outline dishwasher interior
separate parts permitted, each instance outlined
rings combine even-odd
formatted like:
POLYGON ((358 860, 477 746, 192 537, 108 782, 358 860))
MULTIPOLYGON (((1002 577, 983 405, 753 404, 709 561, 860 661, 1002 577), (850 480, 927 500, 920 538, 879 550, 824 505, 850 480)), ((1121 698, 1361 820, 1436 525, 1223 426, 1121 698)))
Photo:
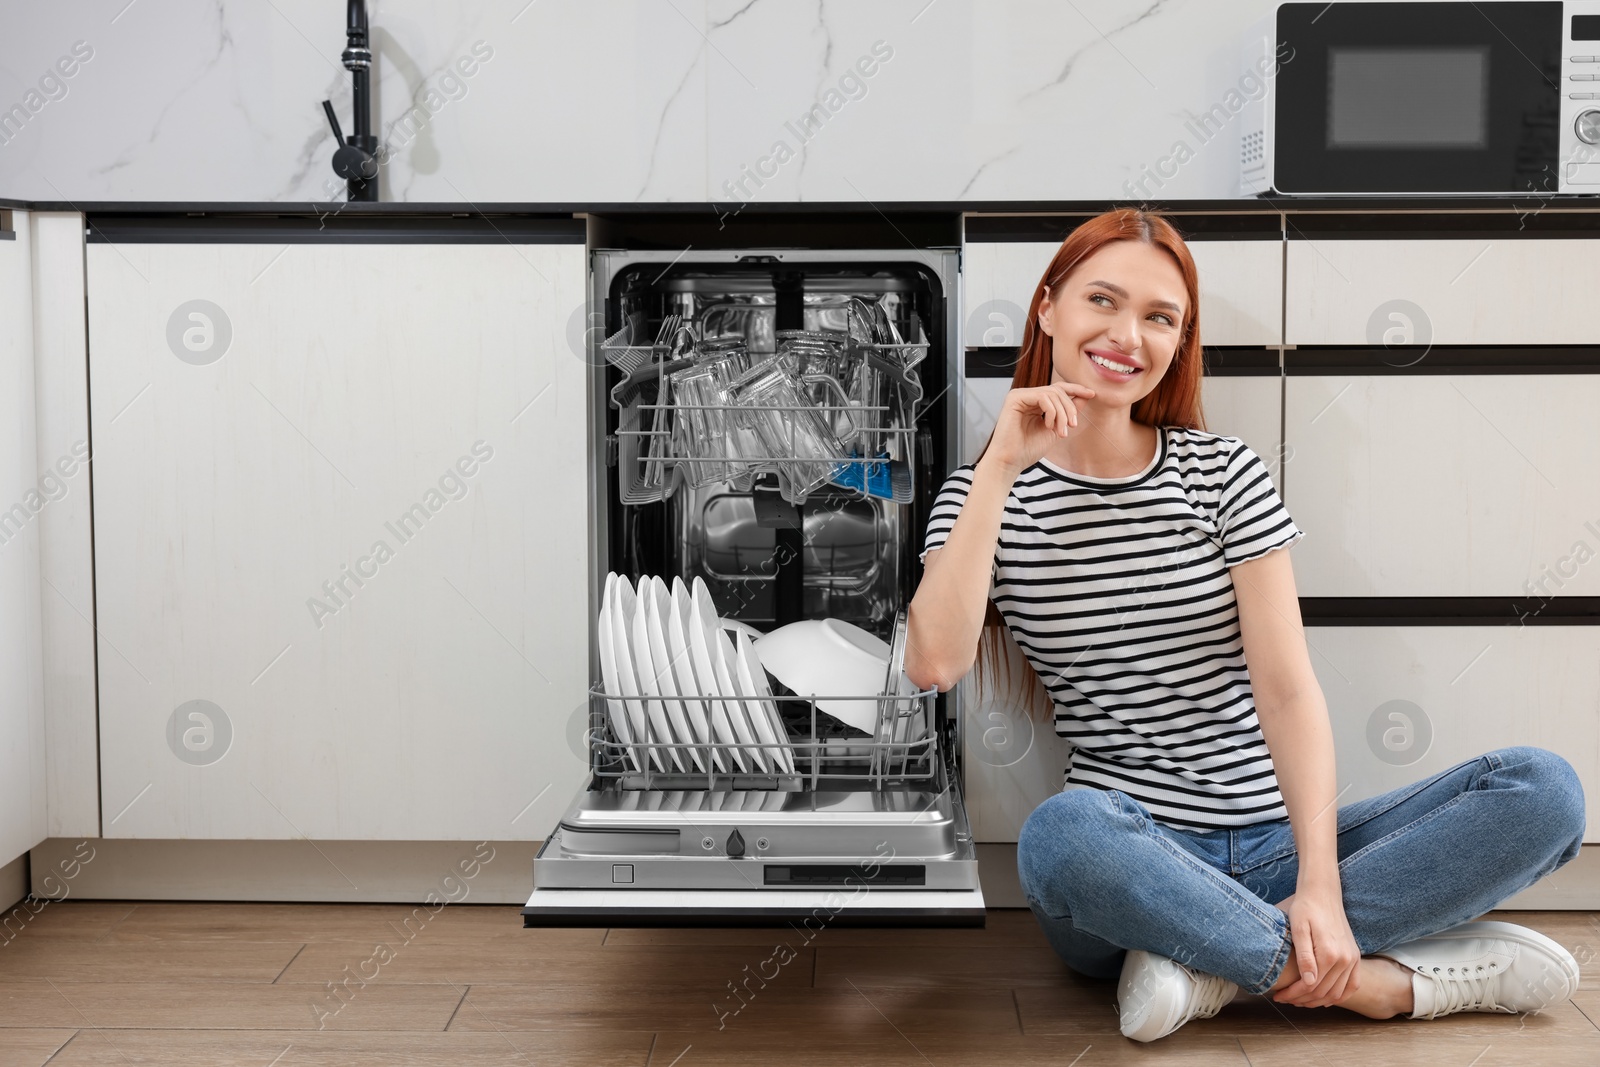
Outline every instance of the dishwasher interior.
POLYGON ((902 641, 905 609, 920 573, 918 550, 931 502, 958 454, 960 373, 954 308, 959 254, 955 249, 690 251, 596 251, 591 254, 591 307, 604 312, 589 353, 590 587, 590 776, 538 852, 525 925, 757 924, 807 919, 850 924, 983 925, 983 901, 961 791, 956 693, 919 692, 892 667, 884 688, 837 695, 876 698, 877 722, 864 729, 827 713, 814 689, 798 696, 772 677, 761 684, 782 725, 781 761, 735 766, 732 751, 623 736, 639 697, 608 690, 595 635, 609 581, 693 585, 707 591, 721 625, 758 637, 800 620, 837 619, 889 643, 902 641), (804 412, 784 410, 784 419, 821 418, 850 449, 827 459, 828 480, 817 484, 780 441, 752 432, 708 451, 709 428, 700 411, 669 376, 695 358, 736 348, 745 369, 788 359, 804 412), (806 352, 851 352, 865 384, 847 394, 826 374, 804 375, 806 352), (630 699, 628 714, 606 715, 630 699))

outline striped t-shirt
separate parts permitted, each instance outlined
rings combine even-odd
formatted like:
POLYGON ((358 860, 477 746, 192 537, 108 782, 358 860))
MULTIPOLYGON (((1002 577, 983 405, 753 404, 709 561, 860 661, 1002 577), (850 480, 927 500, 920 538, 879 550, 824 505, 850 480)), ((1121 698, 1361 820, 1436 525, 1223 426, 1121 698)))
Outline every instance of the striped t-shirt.
MULTIPOLYGON (((1117 789, 1139 801, 1163 824, 1202 831, 1286 818, 1286 812, 1258 721, 1246 666, 1230 567, 1302 538, 1259 458, 1241 439, 1175 426, 1161 427, 1156 457, 1142 473, 1119 479, 1089 478, 1043 460, 1021 472, 1010 491, 1002 517, 990 594, 1020 648, 1054 699, 1054 729, 1074 746, 1063 783, 1117 789)), ((967 495, 975 467, 965 463, 949 475, 934 504, 922 555, 943 545, 967 495)))

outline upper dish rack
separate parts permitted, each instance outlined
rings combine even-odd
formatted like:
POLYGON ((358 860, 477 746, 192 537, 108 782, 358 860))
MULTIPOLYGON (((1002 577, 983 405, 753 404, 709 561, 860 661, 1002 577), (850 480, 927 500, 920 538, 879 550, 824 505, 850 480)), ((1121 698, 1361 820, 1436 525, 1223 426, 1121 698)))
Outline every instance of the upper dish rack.
POLYGON ((749 492, 760 474, 775 474, 781 497, 797 505, 822 488, 907 503, 913 499, 913 440, 924 391, 916 367, 926 357, 930 342, 913 312, 909 340, 903 338, 880 306, 851 298, 847 330, 779 330, 774 353, 752 353, 738 339, 703 340, 695 325, 667 315, 652 343, 639 343, 628 326, 601 342, 600 353, 624 375, 610 392, 611 405, 620 411, 616 438, 619 497, 623 504, 644 504, 666 499, 679 489, 725 482, 738 492, 749 492))

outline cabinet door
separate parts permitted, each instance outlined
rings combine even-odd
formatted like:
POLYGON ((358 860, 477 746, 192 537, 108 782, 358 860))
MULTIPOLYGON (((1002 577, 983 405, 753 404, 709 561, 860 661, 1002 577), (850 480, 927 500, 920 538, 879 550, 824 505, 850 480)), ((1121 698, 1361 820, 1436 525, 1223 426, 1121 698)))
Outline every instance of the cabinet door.
POLYGON ((1290 375, 1286 380, 1287 507, 1307 536, 1296 552, 1296 573, 1303 596, 1563 596, 1600 594, 1600 564, 1588 563, 1600 550, 1600 440, 1585 432, 1600 404, 1600 375, 1517 374, 1391 375, 1290 375))
POLYGON ((1073 749, 1068 741, 1056 733, 1049 717, 1041 721, 1029 714, 1015 688, 1006 689, 1005 682, 1023 677, 1026 661, 1007 632, 1000 633, 1007 673, 1002 679, 986 678, 981 686, 972 671, 957 686, 962 719, 962 765, 963 795, 974 842, 1016 843, 1023 823, 1037 806, 1063 788, 1063 775, 1073 749))
POLYGON ((585 363, 571 349, 567 330, 584 306, 584 249, 576 244, 89 244, 88 275, 102 793, 106 836, 159 838, 530 839, 546 833, 586 769, 567 737, 587 684, 585 363))
POLYGON ((1328 704, 1334 729, 1341 804, 1402 786, 1498 747, 1528 744, 1549 749, 1565 757, 1578 773, 1587 798, 1586 842, 1600 841, 1600 678, 1594 667, 1600 656, 1600 626, 1401 627, 1310 627, 1306 630, 1312 662, 1328 704))
MULTIPOLYGON (((1278 345, 1282 330, 1281 307, 1284 245, 1277 240, 1192 240, 1188 244, 1199 278, 1202 344, 1208 345, 1278 345)), ((1021 343, 1021 330, 1031 298, 1060 243, 973 241, 964 246, 962 273, 964 346, 1015 346, 1021 343)))
POLYGON ((15 230, 0 241, 0 638, 0 768, 0 867, 9 863, 47 837, 46 802, 45 702, 41 611, 40 512, 68 492, 67 484, 49 466, 52 456, 39 463, 35 422, 32 248, 28 214, 6 211, 15 230))
POLYGON ((1341 240, 1320 238, 1287 242, 1285 340, 1294 345, 1443 344, 1504 345, 1593 344, 1593 318, 1586 314, 1600 285, 1600 239, 1401 239, 1341 240))
MULTIPOLYGON (((1593 667, 1600 655, 1600 626, 1511 627, 1307 627, 1307 642, 1333 725, 1341 805, 1393 789, 1499 747, 1535 744, 1563 755, 1577 770, 1588 802, 1586 841, 1600 841, 1600 679, 1593 667)), ((1015 843, 1020 827, 1035 807, 1060 789, 1069 747, 1048 724, 1031 721, 1014 700, 996 699, 993 686, 979 687, 970 675, 960 683, 964 730, 963 776, 974 841, 1015 843)), ((1014 666, 1020 655, 1008 644, 1014 666)))

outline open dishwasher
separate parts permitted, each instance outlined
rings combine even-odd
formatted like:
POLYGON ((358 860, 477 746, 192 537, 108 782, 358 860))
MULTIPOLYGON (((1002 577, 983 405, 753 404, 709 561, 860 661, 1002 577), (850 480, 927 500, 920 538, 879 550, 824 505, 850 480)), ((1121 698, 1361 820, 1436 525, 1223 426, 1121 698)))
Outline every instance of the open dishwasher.
MULTIPOLYGON (((934 496, 957 461, 961 381, 956 314, 957 250, 594 251, 591 255, 591 308, 604 311, 589 351, 590 603, 589 778, 537 852, 524 925, 768 924, 983 925, 984 903, 961 790, 958 692, 917 691, 902 673, 905 610, 920 575, 919 547, 934 496), (763 738, 703 736, 658 715, 665 700, 616 681, 623 636, 601 649, 624 588, 630 604, 637 588, 692 587, 709 602, 710 627, 756 640, 802 620, 835 620, 892 650, 883 684, 836 693, 812 687, 797 694, 756 667, 723 705, 765 708, 774 730, 763 738), (713 403, 689 387, 712 379, 696 369, 713 362, 728 365, 713 403), (815 428, 829 448, 796 438, 795 426, 815 428), (869 710, 867 721, 828 713, 847 706, 869 710)), ((680 685, 680 707, 714 708, 713 693, 680 685)))

